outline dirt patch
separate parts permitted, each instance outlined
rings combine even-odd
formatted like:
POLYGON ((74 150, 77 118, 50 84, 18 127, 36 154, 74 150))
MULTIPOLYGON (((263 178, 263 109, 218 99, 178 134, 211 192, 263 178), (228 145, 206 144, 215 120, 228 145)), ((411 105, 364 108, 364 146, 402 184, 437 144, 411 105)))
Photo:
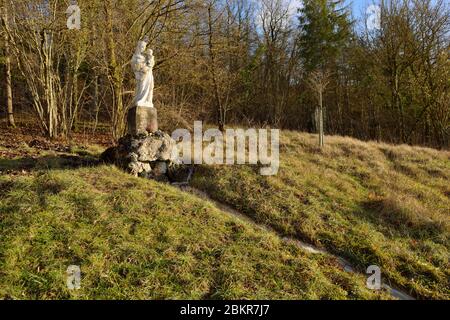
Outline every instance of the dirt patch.
POLYGON ((43 151, 68 152, 74 146, 84 146, 93 144, 106 147, 110 146, 114 143, 110 135, 106 132, 97 133, 88 135, 84 133, 78 132, 73 133, 70 138, 49 139, 45 137, 39 127, 36 123, 22 122, 18 122, 17 128, 9 128, 5 122, 0 122, 0 158, 13 158, 28 155, 34 150, 43 151))

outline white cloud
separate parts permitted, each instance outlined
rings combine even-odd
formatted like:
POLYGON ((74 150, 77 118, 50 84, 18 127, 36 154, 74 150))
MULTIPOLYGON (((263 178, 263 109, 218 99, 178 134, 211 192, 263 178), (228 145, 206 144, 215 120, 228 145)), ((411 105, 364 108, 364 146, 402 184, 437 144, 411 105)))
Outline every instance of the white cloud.
POLYGON ((298 10, 302 8, 303 6, 303 1, 301 0, 291 0, 289 4, 289 13, 292 19, 298 16, 298 10))

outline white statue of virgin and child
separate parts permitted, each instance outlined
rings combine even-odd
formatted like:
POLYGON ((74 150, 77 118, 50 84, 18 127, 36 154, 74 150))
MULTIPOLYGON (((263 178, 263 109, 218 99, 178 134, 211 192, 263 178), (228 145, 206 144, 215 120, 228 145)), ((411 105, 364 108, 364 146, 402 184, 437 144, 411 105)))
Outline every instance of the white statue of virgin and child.
POLYGON ((138 107, 144 107, 153 108, 153 95, 154 85, 153 68, 155 64, 155 60, 153 54, 153 49, 147 48, 148 44, 148 39, 143 40, 139 41, 134 55, 133 56, 131 63, 132 68, 135 74, 136 80, 136 87, 134 104, 138 107))

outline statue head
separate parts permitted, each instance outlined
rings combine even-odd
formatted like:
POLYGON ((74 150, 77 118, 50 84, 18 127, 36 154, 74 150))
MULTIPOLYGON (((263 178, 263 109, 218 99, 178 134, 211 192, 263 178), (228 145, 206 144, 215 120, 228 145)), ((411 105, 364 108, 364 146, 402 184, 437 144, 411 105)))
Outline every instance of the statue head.
POLYGON ((145 38, 139 41, 137 45, 136 52, 137 53, 141 54, 144 53, 146 48, 148 44, 148 37, 145 37, 145 38))

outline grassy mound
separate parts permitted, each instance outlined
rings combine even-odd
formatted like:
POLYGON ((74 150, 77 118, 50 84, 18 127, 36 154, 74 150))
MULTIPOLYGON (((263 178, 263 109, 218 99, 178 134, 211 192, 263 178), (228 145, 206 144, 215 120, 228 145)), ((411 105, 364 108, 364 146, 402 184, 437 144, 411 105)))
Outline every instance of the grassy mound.
MULTIPOLYGON (((206 202, 169 186, 132 177, 112 167, 103 166, 65 170, 32 171, 23 175, 0 175, 0 288, 0 298, 7 299, 262 299, 363 299, 389 298, 384 292, 376 293, 365 289, 365 277, 344 272, 336 259, 322 255, 311 255, 292 245, 287 245, 274 235, 264 232, 225 214, 206 202), (66 286, 66 270, 69 265, 79 265, 82 271, 81 290, 68 290, 66 286)), ((245 184, 240 184, 239 189, 245 189, 245 184)), ((266 204, 267 208, 276 204, 266 204)), ((280 220, 272 219, 274 224, 280 220)))
POLYGON ((293 236, 326 248, 348 259, 362 271, 371 265, 380 265, 384 279, 399 285, 418 297, 450 299, 449 243, 450 187, 450 153, 430 149, 361 142, 352 138, 329 137, 323 150, 317 149, 317 136, 293 132, 283 132, 281 136, 281 167, 277 176, 267 177, 260 176, 258 168, 249 166, 200 167, 193 183, 198 188, 208 192, 215 199, 229 204, 260 222, 270 226, 285 235, 293 236))

